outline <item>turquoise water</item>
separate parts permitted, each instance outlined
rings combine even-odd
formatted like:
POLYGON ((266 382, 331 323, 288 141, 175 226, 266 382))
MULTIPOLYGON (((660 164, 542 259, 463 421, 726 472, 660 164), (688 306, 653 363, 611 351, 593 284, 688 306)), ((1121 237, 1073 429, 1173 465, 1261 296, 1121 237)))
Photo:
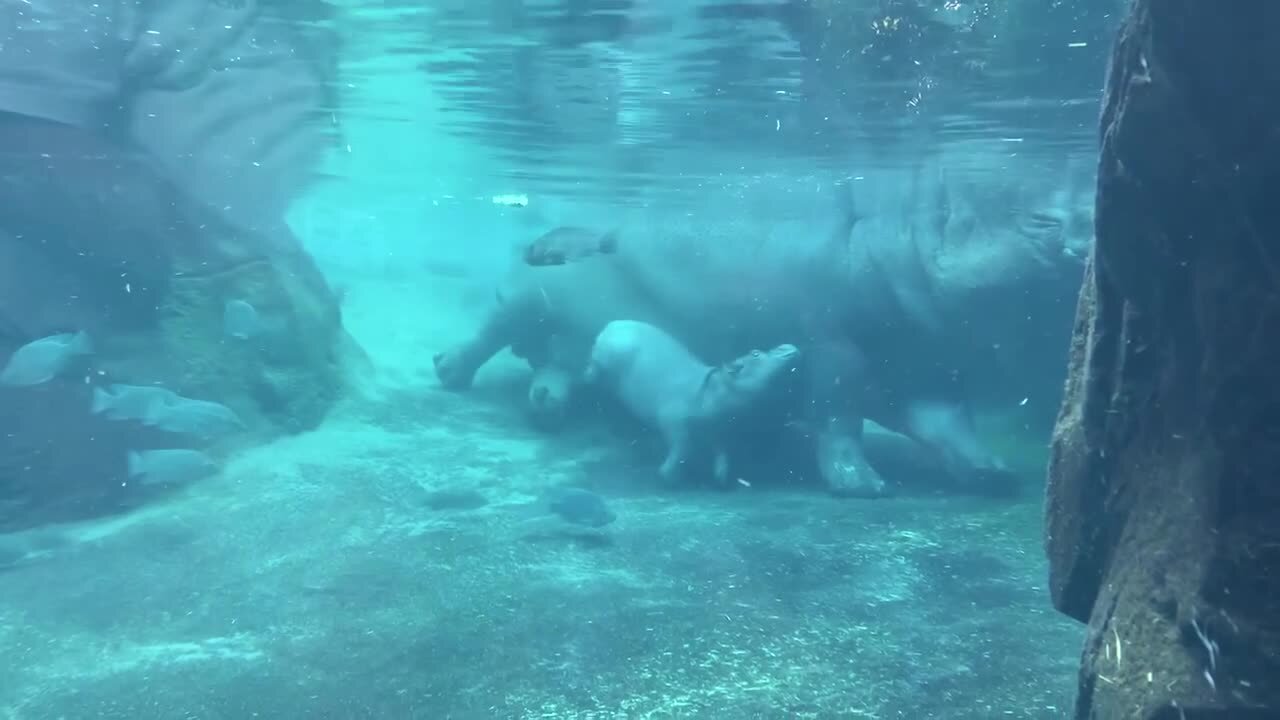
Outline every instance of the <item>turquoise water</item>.
MULTIPOLYGON (((219 3, 260 50, 278 32, 308 64, 314 94, 261 90, 248 79, 219 95, 210 70, 176 106, 149 97, 152 124, 88 123, 104 144, 66 161, 64 132, 7 129, 0 220, 0 356, 53 333, 87 331, 94 345, 39 384, 0 387, 0 718, 1060 718, 1070 713, 1082 630, 1050 607, 1041 544, 1041 486, 1048 439, 1061 386, 1080 263, 1089 248, 1098 92, 1120 3, 801 2, 486 2, 219 3), (815 303, 864 317, 871 381, 895 409, 951 361, 968 380, 979 443, 1000 457, 1017 492, 973 492, 918 446, 869 422, 867 455, 898 491, 876 500, 828 493, 808 451, 772 441, 816 432, 799 417, 737 442, 731 489, 659 481, 663 439, 606 401, 575 404, 555 429, 529 421, 529 363, 504 348, 464 392, 442 388, 435 357, 468 340, 513 290, 525 244, 556 226, 622 231, 623 255, 640 248, 649 278, 675 305, 691 346, 760 316, 802 336, 815 303), (91 407, 111 383, 156 386, 231 409, 240 425, 211 441, 152 411, 121 419, 91 407), (853 197, 851 256, 871 258, 843 292, 811 269, 839 219, 845 192, 853 197), (216 473, 151 485, 128 458, 160 447, 206 453, 216 473), (931 273, 920 296, 904 281, 891 301, 847 300, 895 272, 882 263, 903 247, 916 247, 931 273), (606 501, 617 520, 592 528, 547 510, 546 492, 565 486, 585 488, 606 501), (192 204, 127 179, 111 152, 140 143, 192 204), (163 113, 195 102, 218 121, 180 125, 163 113), (154 142, 146 127, 189 128, 188 144, 154 142), (295 165, 310 137, 325 137, 302 173, 295 165), (215 132, 244 141, 202 150, 215 132), (238 330, 224 328, 230 302, 236 307, 238 330)), ((547 317, 564 322, 563 298, 597 308, 617 287, 597 273, 590 294, 546 296, 547 317)), ((232 68, 251 51, 232 47, 207 65, 232 68)), ((32 38, 22 9, 9 39, 32 38)), ((242 77, 289 65, 272 55, 242 77)))

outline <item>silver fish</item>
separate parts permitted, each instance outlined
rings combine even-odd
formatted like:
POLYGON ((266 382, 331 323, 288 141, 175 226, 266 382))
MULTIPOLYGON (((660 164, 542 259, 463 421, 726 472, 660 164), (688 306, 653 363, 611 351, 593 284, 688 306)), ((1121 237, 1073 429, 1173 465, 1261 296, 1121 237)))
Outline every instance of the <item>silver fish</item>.
POLYGON ((33 386, 48 382, 65 370, 76 357, 93 353, 92 344, 88 335, 83 332, 58 334, 35 340, 20 347, 12 355, 0 375, 0 385, 13 386, 33 386))
POLYGON ((197 481, 215 474, 219 469, 217 463, 204 453, 188 449, 155 449, 129 452, 127 459, 129 479, 148 485, 184 484, 197 481))
POLYGON ((217 402, 198 400, 178 396, 175 401, 151 405, 146 413, 139 419, 146 425, 171 432, 210 437, 245 429, 246 425, 233 410, 217 402))
POLYGON ((159 386, 142 386, 122 384, 111 384, 107 388, 95 387, 93 391, 90 411, 113 420, 143 420, 150 415, 155 407, 179 403, 183 398, 175 392, 159 386))

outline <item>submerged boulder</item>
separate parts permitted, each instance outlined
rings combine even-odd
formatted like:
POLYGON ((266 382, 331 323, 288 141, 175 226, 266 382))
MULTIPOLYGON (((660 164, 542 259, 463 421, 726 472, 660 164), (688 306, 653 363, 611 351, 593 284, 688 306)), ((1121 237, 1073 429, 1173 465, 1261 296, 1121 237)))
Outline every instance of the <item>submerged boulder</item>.
POLYGON ((281 218, 332 141, 336 49, 322 3, 306 0, 284 4, 173 0, 109 14, 86 3, 65 3, 35 11, 22 3, 0 10, 0 24, 9 29, 0 49, 0 271, 0 359, 36 339, 59 333, 85 332, 95 351, 69 365, 54 380, 29 387, 0 387, 0 527, 82 517, 140 501, 148 491, 128 481, 128 452, 160 448, 200 448, 221 459, 227 446, 266 435, 303 430, 318 424, 342 390, 342 348, 351 344, 341 325, 338 301, 281 218), (218 441, 165 432, 135 420, 109 420, 91 411, 94 390, 113 383, 153 386, 229 407, 246 431, 218 441), (262 322, 256 333, 223 329, 228 303, 262 322))
POLYGON ((1280 543, 1280 214, 1274 201, 1280 185, 1280 77, 1273 40, 1280 30, 1280 7, 1264 0, 1234 3, 1230 10, 1195 0, 1136 0, 1113 53, 1102 120, 1095 247, 1079 302, 1067 386, 1053 441, 1047 502, 1046 537, 1053 601, 1059 610, 1090 625, 1079 680, 1077 718, 1260 718, 1280 715, 1280 710, 1280 543))
POLYGON ((90 412, 93 389, 112 383, 159 385, 189 397, 218 402, 231 408, 258 438, 317 426, 343 390, 343 350, 353 345, 343 329, 337 299, 287 227, 245 229, 165 178, 145 154, 125 150, 73 127, 12 116, 0 124, 0 224, 0 357, 7 358, 20 345, 55 333, 85 331, 92 339, 94 352, 51 381, 33 387, 0 387, 0 528, 102 513, 141 497, 127 482, 127 452, 162 447, 205 447, 200 439, 166 433, 131 421, 109 420, 90 412), (248 302, 262 318, 262 331, 246 338, 229 336, 223 325, 228 301, 248 302))

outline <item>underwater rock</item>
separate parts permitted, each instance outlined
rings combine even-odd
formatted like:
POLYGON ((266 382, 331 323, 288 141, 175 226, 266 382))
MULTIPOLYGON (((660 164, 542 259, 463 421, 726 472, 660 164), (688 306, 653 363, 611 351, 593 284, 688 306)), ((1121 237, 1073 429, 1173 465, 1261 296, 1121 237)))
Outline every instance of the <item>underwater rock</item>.
POLYGON ((243 340, 247 340, 259 334, 263 329, 263 322, 256 309, 251 304, 241 300, 230 300, 224 306, 224 331, 227 336, 243 340))
POLYGON ((1096 245, 1079 300, 1068 382, 1052 445, 1046 516, 1051 595, 1058 610, 1089 625, 1079 680, 1076 718, 1262 718, 1280 713, 1280 520, 1280 313, 1280 219, 1274 201, 1280 167, 1280 73, 1272 40, 1280 30, 1280 13, 1272 2, 1254 0, 1233 4, 1230 10, 1193 0, 1136 0, 1114 50, 1101 122, 1096 245))
POLYGON ((0 182, 0 204, 8 209, 0 220, 0 357, 33 340, 62 332, 87 332, 95 344, 88 375, 62 376, 35 387, 4 388, 0 410, 0 497, 19 500, 21 510, 0 521, 30 524, 112 510, 123 498, 127 451, 180 445, 187 440, 92 413, 94 384, 158 385, 187 396, 225 404, 257 435, 296 432, 317 426, 344 388, 343 360, 354 343, 343 330, 338 303, 309 256, 284 224, 245 229, 169 181, 145 155, 123 150, 77 128, 7 115, 0 124, 0 178, 23 178, 22 182, 0 182), (279 322, 249 340, 228 339, 223 328, 227 300, 242 299, 279 322))

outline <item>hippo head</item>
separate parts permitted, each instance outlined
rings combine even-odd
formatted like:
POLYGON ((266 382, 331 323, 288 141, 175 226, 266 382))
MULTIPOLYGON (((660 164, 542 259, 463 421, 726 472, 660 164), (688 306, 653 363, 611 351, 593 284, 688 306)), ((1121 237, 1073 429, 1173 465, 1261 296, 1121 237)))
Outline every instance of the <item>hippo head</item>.
POLYGON ((800 356, 799 348, 790 344, 783 344, 766 351, 754 350, 713 370, 708 379, 709 384, 714 382, 716 390, 708 400, 722 404, 721 408, 730 409, 744 408, 758 402, 780 386, 784 377, 795 368, 800 356))
POLYGON ((561 427, 565 422, 574 387, 574 375, 570 370, 554 365, 545 365, 535 369, 529 388, 527 410, 531 421, 535 426, 545 430, 552 430, 561 427))

